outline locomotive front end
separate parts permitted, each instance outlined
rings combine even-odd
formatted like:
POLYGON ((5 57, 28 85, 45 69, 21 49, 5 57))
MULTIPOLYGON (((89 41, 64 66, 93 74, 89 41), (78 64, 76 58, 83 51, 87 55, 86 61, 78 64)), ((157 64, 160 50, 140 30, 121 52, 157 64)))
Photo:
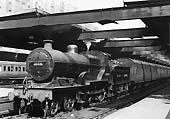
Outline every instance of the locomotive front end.
POLYGON ((48 51, 46 49, 42 48, 38 48, 34 50, 28 55, 26 63, 26 66, 27 72, 31 75, 34 80, 34 81, 39 82, 45 82, 49 80, 50 80, 50 76, 52 73, 54 69, 54 62, 52 57, 48 51))

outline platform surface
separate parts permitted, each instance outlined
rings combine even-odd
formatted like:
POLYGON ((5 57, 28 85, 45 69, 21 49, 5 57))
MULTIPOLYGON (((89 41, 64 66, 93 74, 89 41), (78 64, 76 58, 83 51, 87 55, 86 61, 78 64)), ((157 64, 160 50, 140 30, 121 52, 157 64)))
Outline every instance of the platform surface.
POLYGON ((170 86, 160 90, 147 97, 140 101, 130 106, 119 110, 105 117, 104 119, 170 119, 170 86))
POLYGON ((0 88, 0 98, 3 97, 9 96, 8 95, 9 92, 13 92, 15 90, 12 88, 0 88))

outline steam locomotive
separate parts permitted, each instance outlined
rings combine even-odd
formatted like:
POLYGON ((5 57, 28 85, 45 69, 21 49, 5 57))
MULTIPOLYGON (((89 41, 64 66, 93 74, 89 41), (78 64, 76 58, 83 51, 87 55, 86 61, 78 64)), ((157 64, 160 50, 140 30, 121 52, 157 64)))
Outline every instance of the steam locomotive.
POLYGON ((10 84, 22 84, 23 80, 24 80, 25 76, 27 76, 28 73, 26 71, 26 62, 22 62, 6 61, 0 61, 0 83, 1 85, 10 84))
POLYGON ((14 92, 9 93, 9 99, 14 101, 14 109, 20 113, 27 112, 31 115, 31 114, 38 115, 38 111, 40 114, 40 116, 52 116, 56 114, 59 110, 70 111, 74 109, 76 104, 96 102, 101 102, 107 97, 115 96, 116 97, 120 95, 130 93, 139 88, 153 83, 158 81, 164 81, 170 77, 170 67, 146 62, 128 58, 120 58, 115 60, 111 59, 110 55, 106 53, 98 51, 88 51, 77 54, 77 46, 73 45, 68 45, 68 52, 64 53, 60 51, 52 49, 52 44, 47 41, 44 46, 44 48, 36 48, 28 55, 26 63, 26 69, 29 75, 31 75, 24 80, 24 86, 15 87, 14 92))

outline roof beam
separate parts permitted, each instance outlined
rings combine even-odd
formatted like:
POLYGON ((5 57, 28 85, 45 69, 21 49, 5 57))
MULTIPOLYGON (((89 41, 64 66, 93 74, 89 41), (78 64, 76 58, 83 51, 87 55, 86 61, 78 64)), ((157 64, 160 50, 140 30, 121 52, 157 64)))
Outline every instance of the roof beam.
POLYGON ((167 51, 135 51, 134 50, 133 55, 138 55, 145 54, 148 55, 146 54, 156 56, 162 54, 163 54, 167 51))
POLYGON ((24 54, 28 54, 32 51, 29 50, 21 49, 6 47, 0 46, 0 52, 7 52, 11 53, 24 54))
POLYGON ((141 36, 146 35, 147 29, 145 28, 137 28, 135 29, 128 29, 112 30, 97 31, 93 31, 85 32, 81 33, 78 39, 79 40, 94 39, 98 39, 113 38, 122 38, 131 37, 129 38, 138 37, 143 37, 141 36))
POLYGON ((150 54, 144 53, 146 54, 141 54, 141 57, 146 57, 148 59, 154 60, 160 63, 167 64, 165 65, 170 65, 169 62, 170 62, 169 58, 164 55, 164 53, 167 51, 155 51, 157 52, 153 52, 150 54))
POLYGON ((139 0, 137 1, 124 1, 125 5, 130 6, 136 6, 139 5, 137 6, 142 5, 154 4, 163 3, 169 3, 169 1, 167 0, 139 0))
POLYGON ((154 52, 151 51, 133 51, 132 55, 150 55, 154 52))
POLYGON ((20 19, 1 21, 0 24, 0 29, 18 28, 25 27, 30 27, 40 25, 54 25, 69 24, 88 23, 100 21, 114 21, 118 20, 135 19, 139 18, 139 19, 143 18, 158 17, 166 16, 170 16, 170 3, 163 4, 161 3, 159 4, 153 4, 145 6, 129 7, 116 8, 112 8, 93 10, 82 11, 76 12, 64 13, 60 13, 48 15, 40 16, 41 17, 27 18, 20 19))
POLYGON ((158 43, 156 42, 159 40, 127 40, 123 41, 110 41, 105 43, 104 47, 141 47, 150 46, 158 43))
POLYGON ((151 58, 151 57, 160 59, 160 56, 165 56, 161 54, 163 54, 167 51, 133 51, 132 55, 136 56, 134 55, 141 55, 139 56, 144 57, 151 58))
POLYGON ((148 46, 146 47, 125 47, 121 49, 121 52, 127 52, 140 51, 157 51, 161 49, 161 46, 148 46))

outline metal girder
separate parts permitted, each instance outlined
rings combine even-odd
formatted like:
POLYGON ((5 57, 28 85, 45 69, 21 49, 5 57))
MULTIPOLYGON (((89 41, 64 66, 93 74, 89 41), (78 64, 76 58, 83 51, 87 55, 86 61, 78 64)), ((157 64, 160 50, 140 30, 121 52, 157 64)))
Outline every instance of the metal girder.
POLYGON ((167 51, 133 51, 133 55, 148 55, 152 56, 153 55, 154 56, 162 54, 163 54, 167 51))
POLYGON ((91 10, 75 12, 65 13, 59 13, 55 14, 47 15, 31 18, 20 19, 1 21, 0 24, 0 29, 18 28, 25 27, 30 27, 40 25, 53 25, 70 24, 87 23, 103 21, 114 21, 118 20, 135 19, 140 18, 138 19, 154 17, 170 16, 170 3, 162 4, 161 3, 159 4, 149 5, 149 4, 146 6, 130 7, 114 8, 100 9, 96 10, 91 10))
POLYGON ((125 5, 128 6, 136 6, 143 5, 154 4, 165 3, 169 3, 169 0, 141 0, 137 1, 124 1, 125 5))
POLYGON ((140 51, 156 51, 160 50, 161 46, 147 46, 145 47, 125 47, 121 49, 121 52, 127 52, 140 51))
POLYGON ((94 39, 98 39, 113 38, 122 38, 131 37, 129 38, 138 37, 143 37, 141 36, 146 35, 146 30, 148 29, 144 28, 137 28, 133 29, 128 29, 112 30, 97 31, 93 31, 85 32, 81 33, 78 39, 79 40, 94 39))
POLYGON ((30 50, 20 49, 15 48, 5 47, 0 46, 0 52, 7 52, 11 53, 24 54, 29 54, 31 51, 30 50))
POLYGON ((132 55, 134 56, 139 55, 141 56, 139 57, 145 57, 149 59, 155 59, 164 60, 164 55, 163 54, 167 51, 133 51, 132 55), (162 57, 163 57, 163 58, 162 59, 162 57))
POLYGON ((105 43, 104 47, 141 47, 144 46, 142 47, 146 46, 150 46, 157 42, 157 40, 126 40, 124 41, 110 41, 105 43))
POLYGON ((148 56, 147 54, 147 58, 153 60, 154 60, 160 63, 165 64, 170 66, 169 62, 170 62, 169 58, 163 55, 159 56, 160 57, 154 56, 148 56))
POLYGON ((155 62, 158 63, 170 66, 170 64, 168 62, 170 61, 166 59, 164 59, 153 57, 149 55, 143 55, 143 57, 145 57, 147 59, 155 62))
POLYGON ((154 52, 151 51, 133 51, 132 55, 150 55, 154 52))

